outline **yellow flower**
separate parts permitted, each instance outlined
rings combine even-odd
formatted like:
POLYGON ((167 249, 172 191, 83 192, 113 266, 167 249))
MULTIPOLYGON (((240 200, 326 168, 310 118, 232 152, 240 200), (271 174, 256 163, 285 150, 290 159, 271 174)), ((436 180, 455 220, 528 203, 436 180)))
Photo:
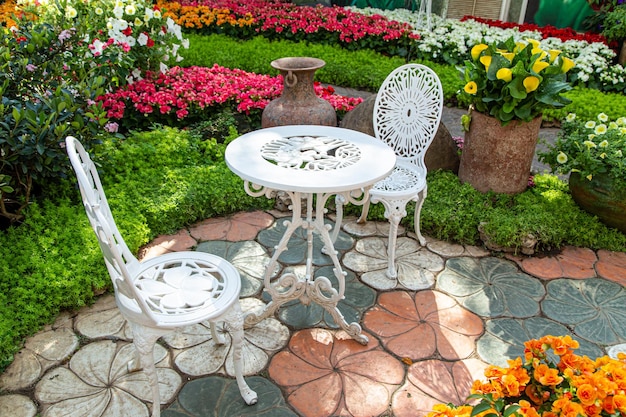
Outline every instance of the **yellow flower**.
POLYGON ((560 50, 556 50, 552 49, 548 51, 550 55, 550 60, 551 64, 560 54, 561 52, 560 50))
POLYGON ((538 73, 550 65, 550 64, 544 61, 538 60, 533 64, 532 69, 535 73, 538 73))
POLYGON ((614 121, 611 121, 609 124, 609 128, 612 129, 617 129, 619 128, 618 124, 614 121))
POLYGON ((566 121, 569 122, 571 122, 575 120, 576 118, 576 114, 574 113, 569 113, 566 117, 566 121))
POLYGON ((526 41, 532 45, 533 45, 533 49, 539 48, 540 42, 540 41, 531 38, 527 38, 526 41))
POLYGON ((514 52, 517 52, 515 53, 522 51, 527 45, 526 43, 522 42, 516 42, 515 45, 514 52))
POLYGON ((497 71, 496 76, 497 78, 506 82, 508 82, 512 80, 512 71, 508 68, 502 68, 497 71))
POLYGON ((562 69, 563 73, 567 73, 570 69, 574 67, 575 65, 574 61, 566 57, 563 57, 562 60, 561 71, 562 69))
POLYGON ((622 117, 624 116, 620 117, 616 120, 616 123, 621 126, 625 125, 626 123, 626 117, 622 117))
POLYGON ((540 82, 539 78, 538 78, 534 76, 528 76, 523 80, 523 84, 525 88, 527 93, 534 91, 538 88, 540 82))
POLYGON ((602 152, 604 153, 602 153, 599 155, 601 159, 603 159, 607 156, 606 153, 602 152))
POLYGON ((609 144, 610 143, 606 140, 604 140, 600 142, 599 147, 604 148, 608 146, 609 144))
POLYGON ((100 7, 96 7, 95 9, 95 13, 98 15, 102 15, 104 12, 102 8, 100 7))
POLYGON ((467 83, 464 88, 464 91, 469 94, 476 94, 477 90, 477 86, 476 82, 472 81, 471 81, 467 83))
POLYGON ((600 124, 596 126, 594 130, 595 134, 600 135, 602 135, 606 133, 607 132, 607 128, 605 124, 600 124))
POLYGON ((65 12, 65 16, 70 19, 72 19, 76 17, 78 13, 77 13, 76 9, 71 6, 68 6, 65 12))
POLYGON ((503 51, 505 52, 501 52, 501 55, 506 58, 509 62, 512 62, 516 54, 511 52, 503 51))
POLYGON ((481 56, 480 58, 480 62, 484 65, 486 70, 488 70, 492 60, 492 57, 490 56, 481 56))
POLYGON ((599 121, 604 122, 608 121, 608 115, 602 112, 603 113, 599 113, 597 117, 599 121))
POLYGON ((480 55, 484 50, 488 48, 488 45, 484 44, 477 44, 479 45, 475 45, 471 50, 471 55, 474 60, 477 60, 480 55))
POLYGON ((560 152, 557 156, 556 158, 558 163, 562 164, 566 163, 568 161, 568 157, 567 156, 564 152, 560 152))
POLYGON ((586 178, 590 181, 591 181, 593 177, 592 174, 589 174, 586 178))
POLYGON ((595 148, 597 146, 593 141, 589 140, 583 142, 583 145, 587 146, 588 149, 595 148))
POLYGON ((594 121, 588 121, 587 123, 586 121, 585 128, 586 128, 590 129, 595 128, 596 124, 596 122, 594 121))

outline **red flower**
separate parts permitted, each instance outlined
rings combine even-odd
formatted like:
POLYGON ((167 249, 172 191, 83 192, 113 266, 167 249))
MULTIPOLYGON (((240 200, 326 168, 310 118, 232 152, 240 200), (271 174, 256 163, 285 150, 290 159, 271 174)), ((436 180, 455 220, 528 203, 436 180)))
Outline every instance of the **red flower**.
POLYGON ((127 28, 122 31, 123 34, 127 36, 130 36, 132 33, 132 29, 129 25, 127 28))

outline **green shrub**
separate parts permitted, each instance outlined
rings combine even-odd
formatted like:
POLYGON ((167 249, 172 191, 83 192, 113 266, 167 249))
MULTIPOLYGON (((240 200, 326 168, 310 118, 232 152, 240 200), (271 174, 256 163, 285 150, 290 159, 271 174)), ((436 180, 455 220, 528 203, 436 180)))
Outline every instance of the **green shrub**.
POLYGON ((553 121, 560 121, 564 119, 568 113, 575 113, 580 118, 587 120, 595 119, 598 113, 601 111, 608 115, 609 119, 613 120, 626 115, 626 95, 615 93, 607 93, 592 89, 577 87, 563 95, 573 101, 563 108, 559 109, 544 110, 544 120, 553 121))
MULTIPOLYGON (((428 196, 423 205, 421 217, 421 229, 423 233, 441 239, 467 244, 479 243, 479 224, 492 243, 500 246, 517 249, 521 248, 530 234, 537 242, 536 250, 548 250, 561 247, 565 245, 620 251, 626 251, 626 235, 604 225, 593 216, 585 212, 576 205, 568 191, 566 183, 551 175, 539 175, 534 178, 535 186, 520 194, 512 195, 489 193, 480 193, 467 184, 461 184, 457 176, 449 171, 441 171, 428 174, 428 196)), ((405 222, 411 225, 413 220, 410 216, 405 222)))

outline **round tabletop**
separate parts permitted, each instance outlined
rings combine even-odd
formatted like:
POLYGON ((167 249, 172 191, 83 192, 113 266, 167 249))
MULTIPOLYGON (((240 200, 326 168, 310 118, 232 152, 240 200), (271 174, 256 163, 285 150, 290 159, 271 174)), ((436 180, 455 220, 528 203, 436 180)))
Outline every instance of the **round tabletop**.
POLYGON ((357 131, 336 127, 312 125, 289 125, 262 129, 245 134, 234 140, 227 146, 225 157, 228 167, 241 178, 257 185, 283 191, 312 193, 333 192, 345 192, 372 185, 387 176, 393 169, 396 162, 396 156, 392 149, 382 142, 371 136, 357 131))

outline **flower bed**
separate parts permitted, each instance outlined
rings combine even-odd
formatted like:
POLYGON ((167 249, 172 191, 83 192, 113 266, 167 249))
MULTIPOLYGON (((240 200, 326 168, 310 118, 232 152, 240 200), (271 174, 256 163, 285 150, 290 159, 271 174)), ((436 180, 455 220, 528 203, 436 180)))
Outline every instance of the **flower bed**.
MULTIPOLYGON (((175 67, 166 73, 151 74, 146 78, 113 92, 101 96, 97 99, 102 101, 108 117, 127 124, 160 121, 165 119, 174 124, 183 120, 192 119, 208 107, 227 105, 233 106, 236 111, 246 114, 264 109, 267 104, 282 93, 283 85, 282 76, 259 75, 236 69, 229 69, 215 65, 211 68, 201 67, 175 67)), ((314 86, 317 95, 330 102, 337 111, 344 112, 349 111, 361 102, 361 98, 346 97, 335 94, 332 87, 324 87, 317 81, 314 86)))

